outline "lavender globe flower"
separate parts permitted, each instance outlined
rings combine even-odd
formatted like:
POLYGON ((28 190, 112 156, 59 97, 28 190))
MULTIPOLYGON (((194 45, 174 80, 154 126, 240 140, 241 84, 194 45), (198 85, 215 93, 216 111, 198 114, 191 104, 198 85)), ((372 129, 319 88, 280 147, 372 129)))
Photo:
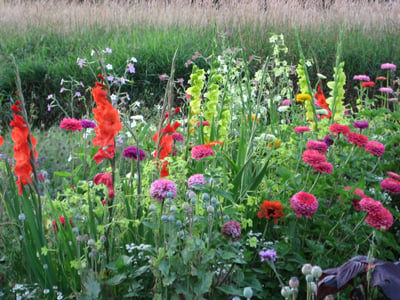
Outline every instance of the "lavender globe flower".
POLYGON ((132 159, 138 160, 138 156, 140 161, 143 161, 145 157, 145 152, 141 149, 135 146, 131 146, 126 148, 123 150, 123 157, 131 159, 134 158, 132 159))
POLYGON ((156 201, 158 202, 162 202, 167 198, 174 199, 176 196, 177 192, 177 188, 174 182, 163 178, 155 181, 151 184, 150 193, 151 197, 156 201))
POLYGON ((228 221, 228 222, 224 224, 221 230, 222 235, 226 238, 228 239, 232 239, 232 241, 236 241, 240 239, 241 235, 241 224, 235 221, 228 221))
POLYGON ((360 120, 361 121, 355 121, 353 125, 354 125, 354 128, 363 129, 369 128, 369 124, 368 121, 364 121, 360 120))
POLYGON ((81 123, 82 128, 94 128, 96 127, 96 123, 93 121, 87 119, 83 119, 82 118, 81 123))
POLYGON ((204 174, 195 174, 190 177, 189 176, 188 182, 188 186, 189 188, 193 188, 193 185, 205 185, 206 183, 206 181, 203 175, 204 174))
POLYGON ((261 261, 261 262, 268 261, 274 262, 276 260, 277 256, 276 250, 272 249, 267 249, 269 250, 263 250, 259 252, 260 257, 261 261))

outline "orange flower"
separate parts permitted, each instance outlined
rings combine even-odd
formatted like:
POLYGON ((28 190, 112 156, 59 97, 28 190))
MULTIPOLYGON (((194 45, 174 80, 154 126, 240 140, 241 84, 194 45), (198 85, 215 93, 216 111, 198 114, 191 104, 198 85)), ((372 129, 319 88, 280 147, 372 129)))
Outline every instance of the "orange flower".
POLYGON ((112 159, 115 155, 115 148, 114 146, 110 146, 105 149, 99 148, 98 152, 95 154, 93 158, 97 164, 101 163, 104 159, 112 159))
POLYGON ((278 223, 278 219, 282 219, 283 215, 284 216, 282 203, 281 203, 277 201, 268 201, 266 199, 260 207, 260 211, 257 214, 258 218, 264 218, 264 217, 269 220, 273 219, 276 224, 278 223))
POLYGON ((10 122, 10 126, 14 127, 12 132, 11 137, 14 142, 14 157, 16 161, 14 168, 15 174, 18 178, 16 182, 18 186, 19 190, 19 194, 22 195, 22 187, 28 183, 32 183, 31 172, 32 174, 33 170, 31 163, 31 159, 33 156, 37 159, 37 152, 34 150, 37 142, 35 138, 31 134, 31 140, 34 154, 32 155, 28 142, 29 129, 26 125, 22 116, 15 114, 20 111, 19 107, 19 102, 16 102, 16 105, 13 105, 14 117, 13 121, 10 122))
MULTIPOLYGON (((113 107, 111 103, 107 99, 107 93, 101 87, 98 83, 97 86, 91 90, 92 92, 95 103, 96 101, 97 108, 93 109, 94 114, 94 118, 98 124, 95 128, 96 137, 93 140, 93 145, 97 145, 103 148, 108 147, 114 147, 114 139, 118 132, 122 129, 122 125, 119 118, 119 114, 118 110, 113 107)), ((98 156, 102 157, 104 153, 100 153, 100 148, 98 156)), ((108 154, 111 154, 111 151, 108 151, 108 154)), ((111 158, 115 155, 113 155, 109 158, 111 158)))
POLYGON ((326 101, 326 99, 319 85, 317 87, 317 92, 315 95, 316 99, 317 97, 317 102, 320 107, 323 108, 328 111, 328 115, 321 115, 321 118, 331 118, 332 114, 326 101))

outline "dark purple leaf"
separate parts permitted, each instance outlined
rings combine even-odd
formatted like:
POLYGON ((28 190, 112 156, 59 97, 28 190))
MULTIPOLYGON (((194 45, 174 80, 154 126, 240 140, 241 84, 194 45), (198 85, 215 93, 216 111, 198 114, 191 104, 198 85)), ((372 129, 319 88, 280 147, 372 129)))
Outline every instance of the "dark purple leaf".
POLYGON ((387 297, 392 300, 400 299, 400 264, 397 264, 389 262, 383 262, 385 263, 380 263, 376 265, 372 274, 371 279, 371 287, 379 286, 387 297))

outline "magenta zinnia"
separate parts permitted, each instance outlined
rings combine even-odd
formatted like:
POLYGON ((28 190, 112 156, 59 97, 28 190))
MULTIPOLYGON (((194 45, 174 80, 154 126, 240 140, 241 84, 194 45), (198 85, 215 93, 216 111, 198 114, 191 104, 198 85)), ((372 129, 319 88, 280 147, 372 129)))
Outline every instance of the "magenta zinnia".
POLYGON ((310 130, 310 128, 306 126, 299 126, 295 127, 293 131, 298 133, 301 134, 305 132, 309 132, 310 130))
POLYGON ((123 150, 123 157, 130 159, 138 160, 143 161, 145 157, 145 152, 141 149, 135 146, 131 146, 126 148, 123 150))
POLYGON ((313 165, 314 171, 315 172, 319 172, 323 173, 332 174, 333 169, 333 165, 331 163, 327 162, 322 162, 315 165, 313 165))
POLYGON ((377 229, 382 230, 387 230, 392 226, 393 222, 393 216, 388 209, 387 209, 383 207, 377 212, 372 214, 371 213, 366 217, 365 222, 369 225, 377 229))
POLYGON ((321 141, 309 140, 306 145, 306 149, 309 150, 315 150, 321 153, 326 153, 328 149, 328 145, 324 142, 321 141))
POLYGON ((381 188, 394 194, 399 194, 400 192, 400 181, 398 181, 392 178, 387 178, 382 181, 380 185, 381 185, 381 188))
POLYGON ((196 159, 198 161, 205 157, 212 156, 214 155, 214 152, 211 146, 212 145, 205 144, 207 145, 200 145, 193 147, 191 151, 191 155, 192 159, 196 159))
POLYGON ((82 130, 82 126, 81 121, 78 120, 74 118, 65 118, 61 121, 60 126, 60 128, 65 129, 68 131, 80 131, 82 130))
POLYGON ((341 125, 336 123, 330 126, 329 131, 333 133, 343 133, 343 135, 347 135, 350 131, 350 130, 349 126, 345 125, 341 125))
POLYGON ((374 141, 368 141, 365 145, 365 150, 373 155, 377 155, 378 156, 383 155, 385 151, 385 147, 382 143, 374 141))
POLYGON ((302 158, 304 162, 314 167, 316 165, 326 162, 326 157, 322 154, 315 150, 305 150, 303 153, 302 158))
POLYGON ((301 191, 297 193, 291 197, 290 202, 291 203, 290 207, 293 208, 296 215, 299 219, 302 215, 303 216, 307 218, 311 218, 318 208, 318 202, 315 196, 306 192, 301 191))
POLYGON ((348 142, 359 147, 364 147, 368 142, 368 137, 364 135, 353 132, 349 132, 346 137, 348 142))

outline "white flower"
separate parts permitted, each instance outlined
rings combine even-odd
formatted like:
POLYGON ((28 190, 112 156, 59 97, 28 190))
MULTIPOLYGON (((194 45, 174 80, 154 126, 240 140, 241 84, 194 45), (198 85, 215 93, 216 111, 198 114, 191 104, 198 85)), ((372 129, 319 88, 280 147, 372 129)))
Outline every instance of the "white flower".
POLYGON ((136 63, 137 61, 138 60, 134 57, 131 57, 130 61, 133 61, 131 62, 136 63))
POLYGON ((290 110, 290 106, 279 106, 277 110, 279 111, 277 112, 286 112, 290 110))
POLYGON ((91 54, 89 54, 93 57, 95 53, 95 51, 93 50, 91 50, 91 54))
POLYGON ((114 67, 110 64, 108 64, 105 66, 107 70, 112 70, 113 68, 114 67))
POLYGON ((323 109, 317 109, 316 112, 317 114, 322 115, 328 115, 328 111, 327 110, 322 108, 323 109))

